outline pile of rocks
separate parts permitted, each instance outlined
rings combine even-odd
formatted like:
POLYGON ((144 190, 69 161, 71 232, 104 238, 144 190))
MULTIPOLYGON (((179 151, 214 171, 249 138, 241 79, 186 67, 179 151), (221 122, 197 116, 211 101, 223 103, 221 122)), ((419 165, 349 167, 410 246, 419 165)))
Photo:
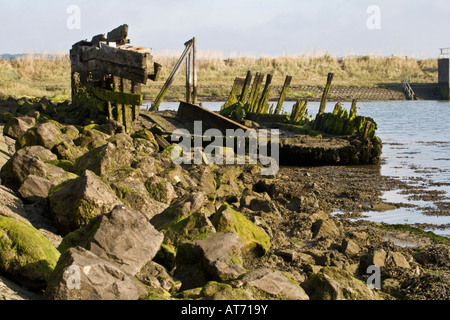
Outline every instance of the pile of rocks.
POLYGON ((373 224, 340 221, 326 213, 319 200, 309 201, 308 193, 302 198, 296 198, 281 188, 277 181, 282 178, 282 172, 266 179, 259 174, 259 166, 177 165, 159 146, 152 133, 152 128, 135 128, 134 133, 125 133, 124 127, 114 121, 84 126, 62 124, 33 112, 23 115, 17 112, 7 115, 3 133, 15 141, 15 152, 1 168, 0 175, 3 190, 8 190, 19 208, 31 207, 38 208, 34 216, 18 210, 0 212, 0 270, 10 279, 36 292, 46 299, 321 299, 449 298, 448 282, 449 248, 446 244, 404 248, 382 240, 382 231, 373 224), (371 264, 381 267, 382 289, 374 290, 366 286, 367 269, 371 264), (433 281, 421 282, 431 277, 433 281))

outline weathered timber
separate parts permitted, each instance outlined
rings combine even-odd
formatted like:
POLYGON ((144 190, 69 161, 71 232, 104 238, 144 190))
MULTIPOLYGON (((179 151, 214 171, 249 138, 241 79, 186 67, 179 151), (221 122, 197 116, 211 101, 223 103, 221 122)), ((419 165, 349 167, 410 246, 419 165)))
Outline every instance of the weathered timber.
POLYGON ((291 76, 286 76, 284 84, 282 88, 275 112, 275 114, 280 114, 287 92, 288 92, 289 88, 292 78, 291 76))
POLYGON ((120 26, 107 33, 107 36, 106 41, 109 42, 114 42, 118 44, 119 45, 123 45, 129 43, 129 39, 126 39, 128 35, 128 24, 124 24, 120 26))
POLYGON ((154 101, 151 106, 151 110, 158 110, 161 103, 169 88, 173 82, 175 77, 178 73, 180 70, 181 65, 184 60, 185 59, 187 54, 191 51, 193 44, 193 40, 191 39, 185 43, 185 49, 174 67, 174 68, 164 84, 161 90, 154 101))
POLYGON ((357 112, 357 108, 356 103, 357 105, 357 99, 354 99, 353 98, 351 107, 350 112, 350 119, 354 119, 352 118, 356 117, 357 112))
POLYGON ((262 84, 264 76, 264 74, 258 73, 257 72, 253 83, 252 88, 249 99, 248 98, 247 105, 247 111, 250 112, 255 112, 256 110, 256 105, 258 100, 260 88, 262 84))
POLYGON ((274 77, 270 74, 267 74, 266 79, 265 85, 262 93, 257 105, 257 109, 256 112, 261 113, 267 113, 267 104, 270 98, 271 90, 271 85, 272 77, 274 77))
POLYGON ((191 70, 191 53, 188 53, 187 57, 186 58, 186 102, 191 102, 191 89, 192 85, 191 70))
POLYGON ((333 73, 328 73, 327 78, 327 82, 325 87, 323 93, 319 109, 318 115, 322 114, 325 112, 326 104, 329 93, 334 75, 333 73))
POLYGON ((241 94, 239 98, 239 102, 243 103, 244 105, 246 101, 247 101, 250 87, 252 78, 252 74, 250 70, 247 73, 242 90, 241 94))
POLYGON ((181 101, 178 109, 177 116, 178 117, 184 120, 193 121, 202 121, 205 128, 213 128, 218 129, 224 133, 226 129, 239 129, 248 130, 249 128, 230 119, 219 114, 202 107, 181 101))
POLYGON ((192 75, 193 79, 192 98, 192 103, 196 105, 197 103, 197 69, 196 58, 197 54, 196 45, 196 39, 195 37, 191 40, 193 41, 192 54, 192 75))
POLYGON ((239 95, 242 92, 245 81, 244 79, 240 78, 235 78, 231 91, 227 100, 221 109, 225 109, 239 101, 239 95))

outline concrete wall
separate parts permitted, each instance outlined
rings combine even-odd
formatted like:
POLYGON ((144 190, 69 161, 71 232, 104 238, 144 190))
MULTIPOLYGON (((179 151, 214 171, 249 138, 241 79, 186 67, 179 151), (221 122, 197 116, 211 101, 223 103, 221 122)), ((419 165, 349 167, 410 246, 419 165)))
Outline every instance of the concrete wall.
POLYGON ((442 99, 447 100, 449 100, 449 96, 450 70, 450 59, 448 58, 443 58, 438 60, 438 81, 439 89, 442 99))

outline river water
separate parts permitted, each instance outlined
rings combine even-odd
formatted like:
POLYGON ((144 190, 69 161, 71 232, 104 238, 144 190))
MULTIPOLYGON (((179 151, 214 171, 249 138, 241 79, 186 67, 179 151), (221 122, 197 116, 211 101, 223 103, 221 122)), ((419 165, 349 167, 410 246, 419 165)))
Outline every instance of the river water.
MULTIPOLYGON (((382 163, 380 169, 381 175, 394 177, 412 187, 384 192, 383 199, 387 202, 407 205, 396 209, 383 212, 365 212, 362 219, 366 219, 378 222, 412 224, 430 224, 444 226, 439 229, 433 228, 423 228, 427 230, 431 230, 437 234, 450 236, 450 101, 374 101, 372 102, 358 102, 357 114, 373 118, 378 126, 376 133, 383 141, 382 163)), ((160 110, 178 110, 179 103, 171 102, 161 103, 160 110)), ((202 105, 212 111, 218 111, 223 102, 206 102, 202 105)), ((308 107, 309 114, 316 115, 319 107, 319 102, 309 102, 308 107)), ((290 112, 294 102, 285 102, 283 106, 284 111, 290 112)), ((332 112, 335 102, 328 102, 326 112, 332 112)), ((342 103, 343 107, 349 110, 351 103, 342 103)))

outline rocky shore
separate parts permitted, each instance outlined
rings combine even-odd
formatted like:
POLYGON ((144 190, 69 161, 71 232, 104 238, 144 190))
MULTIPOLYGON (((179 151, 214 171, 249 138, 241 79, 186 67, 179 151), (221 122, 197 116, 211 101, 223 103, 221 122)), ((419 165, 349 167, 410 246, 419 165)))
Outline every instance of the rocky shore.
POLYGON ((319 299, 383 300, 450 299, 450 254, 449 239, 406 226, 394 226, 353 220, 346 216, 332 215, 336 211, 349 214, 373 210, 384 211, 394 205, 380 200, 381 192, 393 187, 397 181, 380 175, 376 166, 358 166, 282 167, 274 176, 262 176, 257 165, 177 165, 169 158, 171 147, 164 148, 158 143, 159 127, 138 121, 130 134, 118 122, 79 125, 62 122, 59 115, 65 104, 52 103, 44 98, 34 102, 12 99, 0 100, 0 119, 3 134, 0 138, 0 299, 101 300, 171 299, 310 300, 319 299), (373 275, 370 266, 376 266, 380 272, 378 288, 369 287, 373 275))

